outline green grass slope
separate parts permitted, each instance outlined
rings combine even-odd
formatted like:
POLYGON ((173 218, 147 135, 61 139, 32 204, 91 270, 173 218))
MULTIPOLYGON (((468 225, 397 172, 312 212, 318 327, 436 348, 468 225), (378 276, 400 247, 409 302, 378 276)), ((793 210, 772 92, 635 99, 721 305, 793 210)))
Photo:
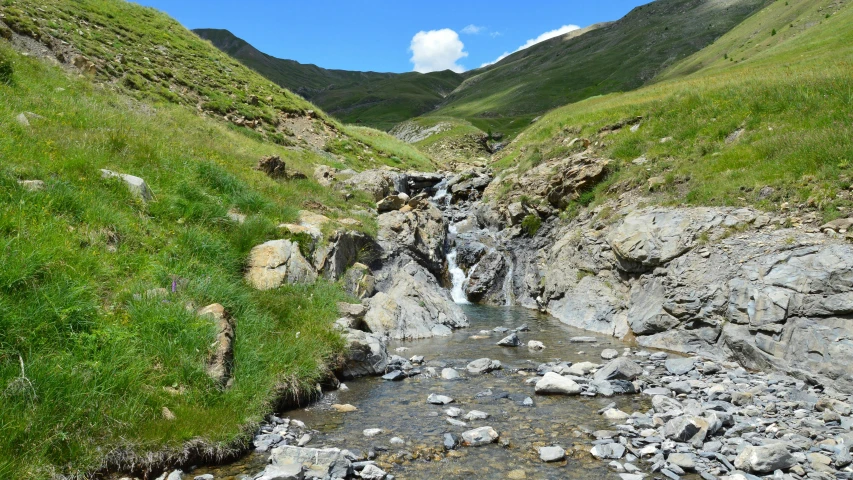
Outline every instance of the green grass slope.
MULTIPOLYGON (((6 30, 3 24, 16 33, 35 39, 49 47, 59 62, 80 67, 97 82, 138 99, 150 101, 164 101, 189 107, 209 116, 224 119, 244 128, 246 134, 261 137, 280 144, 304 146, 288 126, 288 116, 308 116, 315 119, 315 130, 329 130, 333 136, 347 136, 346 127, 325 115, 319 108, 243 65, 186 29, 173 19, 156 10, 119 0, 83 0, 71 2, 59 0, 7 0, 0 3, 0 30, 6 30)), ((374 149, 376 162, 398 166, 406 164, 423 169, 432 169, 432 163, 423 154, 407 157, 416 151, 386 141, 384 150, 374 149)), ((370 162, 351 165, 357 168, 371 166, 370 162)), ((358 156, 352 153, 347 160, 355 162, 358 156)))
POLYGON ((462 82, 462 76, 450 71, 422 74, 413 72, 400 74, 392 73, 362 72, 326 69, 310 64, 304 64, 291 60, 279 59, 263 53, 227 30, 215 29, 197 29, 193 31, 227 54, 279 85, 302 95, 342 121, 348 123, 356 123, 385 130, 404 120, 429 112, 462 82))
POLYGON ((162 104, 155 109, 93 87, 85 80, 71 80, 60 70, 17 55, 0 44, 0 55, 14 66, 10 84, 0 86, 0 155, 4 160, 0 172, 0 390, 0 427, 0 478, 48 478, 53 472, 76 473, 99 467, 103 456, 118 445, 145 451, 165 445, 175 447, 194 437, 225 443, 241 435, 243 426, 260 418, 282 387, 292 393, 313 385, 342 347, 342 339, 329 327, 336 316, 335 302, 345 297, 336 286, 323 283, 256 293, 242 281, 243 266, 251 246, 282 236, 276 225, 294 220, 307 199, 326 205, 330 216, 344 216, 354 205, 310 180, 279 183, 252 169, 261 155, 280 154, 292 169, 307 170, 320 159, 310 152, 285 149, 246 136, 177 106, 162 104), (234 386, 223 393, 206 377, 203 366, 215 334, 211 323, 192 314, 185 305, 202 306, 216 302, 226 305, 237 321, 234 386), (100 168, 134 174, 147 180, 156 198, 147 204, 135 200, 121 183, 100 179, 100 168), (178 289, 164 298, 143 298, 147 289, 169 288, 176 277, 178 289), (17 184, 22 179, 43 179, 46 189, 32 193, 17 184), (235 207, 249 216, 243 225, 230 221, 225 213, 235 207), (32 111, 29 128, 16 123, 16 115, 32 111), (169 422, 160 415, 165 406, 178 418, 169 422))
POLYGON ((766 4, 768 0, 659 0, 635 9, 618 21, 595 28, 581 35, 572 33, 543 42, 516 53, 491 66, 465 73, 466 79, 433 114, 467 119, 482 128, 490 128, 512 134, 527 126, 532 118, 552 108, 601 94, 635 89, 652 80, 659 72, 708 45, 766 4))
POLYGON ((319 210, 330 218, 357 218, 366 232, 376 231, 375 220, 361 213, 374 202, 359 193, 351 201, 311 180, 275 181, 252 168, 263 155, 280 155, 292 171, 311 175, 316 164, 358 168, 384 164, 408 168, 431 168, 433 162, 422 153, 373 128, 341 126, 308 102, 264 79, 156 11, 117 0, 47 1, 0 1, 0 178, 0 413, 0 478, 54 478, 59 475, 81 478, 86 474, 165 447, 178 454, 190 439, 202 439, 214 453, 225 453, 247 438, 251 428, 280 398, 309 393, 340 355, 344 342, 330 324, 337 316, 336 302, 347 299, 338 285, 324 282, 258 293, 242 280, 248 251, 259 243, 284 236, 278 224, 295 221, 300 209, 319 210), (204 366, 216 334, 210 321, 196 316, 193 309, 216 302, 224 305, 236 321, 234 385, 223 392, 207 377, 204 366), (323 148, 283 146, 276 139, 285 118, 300 120, 310 130, 331 132, 323 148), (121 182, 101 179, 102 168, 143 177, 155 198, 146 204, 134 198, 121 182), (255 129, 223 120, 224 113, 258 119, 255 129), (46 188, 32 192, 19 183, 23 180, 42 180, 46 188), (243 224, 228 218, 231 208, 248 216, 243 224), (166 296, 148 297, 146 291, 164 287, 166 296), (33 53, 26 56, 12 48, 12 43, 33 53), (164 418, 163 407, 174 413, 175 419, 164 418), (32 47, 37 40, 52 50, 32 47))
POLYGON ((713 45, 668 71, 673 78, 632 92, 602 96, 572 104, 552 111, 518 137, 497 159, 496 168, 526 167, 568 154, 570 139, 583 136, 592 140, 598 153, 616 160, 608 179, 594 191, 598 201, 631 188, 645 188, 647 179, 654 176, 664 181, 661 190, 651 195, 654 202, 695 205, 755 205, 769 209, 785 209, 784 203, 819 211, 826 220, 853 213, 853 89, 853 7, 849 2, 792 0, 775 2, 713 45), (636 132, 627 128, 601 135, 602 128, 636 116, 644 117, 636 132), (779 32, 791 24, 804 26, 779 40, 779 32), (725 59, 724 53, 743 48, 736 61, 725 59), (649 161, 639 166, 631 161, 642 155, 649 161), (765 186, 773 187, 773 193, 759 194, 765 186))

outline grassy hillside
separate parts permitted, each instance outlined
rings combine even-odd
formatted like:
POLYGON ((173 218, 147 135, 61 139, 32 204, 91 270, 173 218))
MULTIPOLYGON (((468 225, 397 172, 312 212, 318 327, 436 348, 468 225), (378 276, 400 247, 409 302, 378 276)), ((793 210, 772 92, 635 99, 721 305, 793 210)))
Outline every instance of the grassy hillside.
POLYGON ((410 168, 432 168, 430 158, 384 133, 364 127, 343 127, 303 100, 235 62, 161 13, 118 0, 46 1, 5 1, 0 6, 0 130, 0 262, 0 478, 52 478, 58 474, 74 476, 109 466, 131 452, 142 454, 167 446, 178 453, 189 439, 203 439, 214 452, 228 452, 279 398, 309 393, 340 355, 344 341, 330 326, 337 315, 336 302, 347 299, 338 285, 324 282, 257 293, 242 280, 249 249, 264 241, 284 237, 278 224, 296 221, 300 209, 316 210, 332 218, 356 218, 365 231, 375 231, 375 220, 362 212, 374 202, 360 194, 346 202, 340 192, 318 186, 310 177, 316 164, 358 168, 384 164, 410 168), (211 303, 222 303, 236 321, 234 385, 223 391, 205 374, 205 366, 216 332, 211 322, 192 312, 211 303), (265 155, 280 155, 290 171, 307 174, 306 180, 276 181, 251 168, 265 155), (120 181, 101 179, 101 168, 143 177, 155 195, 148 203, 135 198, 120 181), (276 139, 288 124, 304 127, 303 135, 325 139, 324 145, 276 139), (234 123, 235 116, 255 117, 255 127, 234 123), (29 190, 23 180, 43 180, 43 189, 29 190), (247 216, 242 224, 229 218, 232 208, 247 216))
POLYGON ((599 200, 631 188, 644 187, 648 178, 657 177, 665 183, 652 197, 654 202, 701 205, 755 205, 776 210, 800 206, 819 210, 824 220, 853 214, 853 116, 853 39, 853 8, 848 1, 777 1, 702 52, 673 67, 666 75, 676 78, 628 93, 607 95, 568 105, 550 113, 517 138, 502 154, 495 165, 499 168, 518 166, 523 169, 548 159, 565 157, 570 139, 583 136, 595 142, 599 153, 617 160, 607 181, 593 192, 599 200), (607 134, 598 133, 604 127, 637 116, 644 117, 637 132, 626 128, 607 134), (777 40, 777 36, 792 24, 801 28, 777 40), (738 51, 737 62, 726 59, 728 51, 738 51), (649 161, 639 166, 631 161, 642 155, 649 161))
MULTIPOLYGON (((332 137, 347 136, 346 128, 304 99, 277 85, 223 53, 182 26, 172 18, 155 10, 119 0, 83 0, 71 2, 59 0, 8 0, 0 3, 0 31, 8 28, 17 33, 37 40, 51 49, 49 58, 75 67, 109 88, 146 101, 162 101, 187 106, 209 116, 229 121, 245 133, 284 145, 322 148, 295 131, 293 123, 309 118, 308 136, 332 137)), ((407 158, 413 149, 396 150, 398 146, 386 142, 384 150, 375 148, 372 156, 378 164, 398 165, 404 163, 423 169, 432 168, 432 163, 422 154, 407 158)), ((347 160, 355 162, 358 155, 350 154, 347 160)), ((370 167, 370 161, 352 166, 370 167)))
POLYGON ((659 72, 708 45, 770 1, 764 0, 659 0, 635 9, 618 21, 595 28, 581 35, 570 34, 540 43, 508 57, 493 66, 465 73, 466 79, 433 114, 463 118, 473 121, 490 121, 492 129, 502 129, 509 133, 516 133, 529 124, 529 120, 552 108, 601 94, 635 89, 652 80, 659 72), (507 125, 513 120, 527 120, 514 125, 507 125))
POLYGON ((224 52, 281 86, 299 93, 342 121, 348 123, 356 123, 385 130, 404 120, 429 112, 462 82, 462 76, 450 71, 423 74, 412 72, 403 74, 333 70, 289 60, 275 58, 259 51, 251 45, 226 30, 212 29, 198 29, 193 31, 224 52))

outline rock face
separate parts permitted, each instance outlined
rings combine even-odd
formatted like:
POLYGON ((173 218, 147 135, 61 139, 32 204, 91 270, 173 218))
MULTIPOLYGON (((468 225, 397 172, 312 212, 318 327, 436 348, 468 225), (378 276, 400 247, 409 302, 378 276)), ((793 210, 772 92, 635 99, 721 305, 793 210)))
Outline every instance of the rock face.
MULTIPOLYGON (((533 238, 525 237, 506 216, 525 215, 524 204, 513 214, 511 198, 497 204, 474 203, 465 214, 474 223, 455 239, 458 250, 478 263, 469 268, 468 298, 476 302, 503 304, 507 302, 546 311, 571 326, 619 337, 633 335, 641 346, 672 350, 716 360, 736 360, 747 368, 780 370, 845 391, 853 391, 853 370, 843 367, 853 362, 853 324, 848 319, 853 313, 853 246, 828 226, 826 231, 778 228, 761 212, 745 208, 637 208, 630 201, 610 203, 567 223, 548 218, 533 238), (494 249, 511 253, 482 263, 494 249)), ((548 188, 529 187, 522 182, 509 196, 523 193, 547 196, 548 188)), ((502 183, 497 180, 487 188, 486 195, 495 194, 502 183)), ((841 230, 845 222, 833 226, 841 230)))
POLYGON ((198 316, 209 317, 215 324, 217 333, 207 365, 206 372, 217 384, 223 387, 227 385, 231 379, 231 373, 234 359, 233 344, 235 336, 235 325, 231 317, 221 304, 213 304, 198 310, 198 316))
POLYGON ((354 265, 362 251, 374 248, 372 240, 364 234, 356 231, 338 230, 333 233, 329 239, 328 244, 314 251, 314 266, 325 278, 336 280, 342 277, 350 266, 354 265))
POLYGON ((267 290, 277 288, 283 284, 304 283, 313 283, 317 278, 317 274, 311 265, 302 255, 297 244, 283 239, 270 241, 253 248, 250 254, 246 276, 247 282, 258 290, 267 290))
POLYGON ((383 258, 388 259, 404 254, 414 259, 434 274, 439 276, 443 275, 446 268, 446 259, 444 253, 444 247, 447 235, 444 221, 441 211, 431 205, 425 205, 422 209, 414 210, 407 212, 395 211, 379 215, 379 232, 377 240, 382 249, 383 258))
POLYGON ((446 290, 440 287, 434 277, 416 262, 409 262, 398 270, 391 273, 391 277, 385 286, 368 301, 369 308, 364 320, 372 332, 383 335, 387 335, 394 339, 414 339, 450 335, 453 329, 468 326, 468 321, 460 307, 453 302, 446 290))

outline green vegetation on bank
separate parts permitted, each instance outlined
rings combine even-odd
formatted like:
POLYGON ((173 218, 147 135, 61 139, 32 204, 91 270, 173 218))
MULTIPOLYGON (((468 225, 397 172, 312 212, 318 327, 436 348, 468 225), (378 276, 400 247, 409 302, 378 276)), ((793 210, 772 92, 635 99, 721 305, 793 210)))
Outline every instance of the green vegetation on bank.
MULTIPOLYGON (((630 92, 593 98, 557 109, 542 118, 500 155, 495 167, 502 169, 518 166, 520 171, 544 161, 563 157, 569 152, 567 144, 575 137, 585 137, 599 143, 596 148, 602 156, 615 159, 609 178, 595 189, 597 201, 630 188, 645 187, 653 176, 660 185, 655 202, 697 205, 756 205, 766 208, 779 208, 783 202, 805 203, 822 211, 824 219, 831 220, 853 208, 848 191, 853 183, 853 32, 853 8, 848 4, 831 10, 829 2, 776 2, 753 18, 762 25, 756 34, 757 23, 744 23, 719 41, 742 46, 758 35, 765 46, 744 59, 630 92), (798 7, 802 17, 820 11, 820 19, 778 44, 779 34, 769 41, 773 28, 783 32, 785 24, 804 24, 777 10, 798 7), (627 127, 605 136, 598 133, 603 127, 642 115, 643 119, 636 132, 627 127), (646 162, 633 162, 643 155, 646 162)), ((685 61, 685 65, 701 64, 707 53, 701 52, 685 61)), ((677 64, 672 71, 684 71, 677 64)))
MULTIPOLYGON (((282 236, 276 225, 296 220, 299 209, 322 205, 329 217, 351 216, 347 209, 364 208, 370 200, 360 195, 346 203, 339 193, 307 180, 275 181, 252 169, 262 155, 280 155, 291 169, 308 173, 326 159, 308 151, 281 148, 223 123, 198 116, 194 111, 164 102, 151 106, 68 76, 58 68, 18 55, 0 42, 0 64, 12 65, 11 82, 0 84, 0 206, 0 432, 0 478, 48 478, 54 473, 80 473, 98 467, 105 454, 122 445, 142 452, 167 446, 178 448, 191 437, 226 443, 240 436, 244 426, 259 419, 279 392, 305 392, 313 386, 342 349, 343 339, 330 327, 337 314, 335 302, 346 299, 337 285, 322 283, 257 293, 243 282, 243 267, 251 246, 282 236), (223 392, 205 375, 204 365, 216 331, 209 320, 197 317, 187 305, 198 307, 221 302, 236 319, 234 385, 223 392), (148 182, 155 198, 146 204, 134 198, 120 181, 101 179, 100 168, 136 175, 148 182), (28 191, 18 180, 44 180, 44 190, 28 191), (234 207, 248 216, 244 224, 231 221, 226 213, 234 207), (145 295, 156 287, 170 291, 165 297, 145 295), (163 406, 175 414, 176 420, 163 419, 163 406), (30 126, 25 126, 16 118, 24 111, 30 126)), ((355 216, 371 230, 372 218, 355 216)))

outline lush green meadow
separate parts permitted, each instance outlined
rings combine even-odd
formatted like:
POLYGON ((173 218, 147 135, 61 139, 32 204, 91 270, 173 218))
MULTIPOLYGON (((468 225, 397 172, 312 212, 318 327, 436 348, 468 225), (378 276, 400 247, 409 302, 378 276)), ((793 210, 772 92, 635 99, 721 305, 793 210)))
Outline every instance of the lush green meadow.
MULTIPOLYGON (((705 62, 709 65, 683 77, 680 65, 675 65, 672 78, 632 92, 596 97, 553 110, 521 135, 497 160, 499 170, 519 165, 521 169, 569 153, 568 141, 576 137, 586 137, 597 143, 597 153, 616 160, 607 181, 597 187, 596 196, 599 200, 630 187, 645 186, 649 177, 661 177, 665 183, 655 196, 660 203, 701 205, 754 205, 778 209, 782 202, 801 203, 820 209, 826 220, 838 217, 852 205, 846 192, 853 181, 853 35, 853 9, 848 5, 828 16, 825 11, 812 26, 777 43, 771 31, 801 22, 773 9, 794 8, 777 1, 766 10, 722 38, 718 43, 742 45, 755 36, 758 21, 768 41, 737 62, 725 61, 723 48, 715 47, 721 62, 709 62, 704 51, 684 61, 689 65, 705 62), (626 128, 605 136, 598 135, 603 127, 642 115, 643 119, 636 132, 626 128), (759 200, 759 191, 767 185, 775 189, 775 194, 759 200), (631 161, 643 155, 649 162, 637 166, 631 161)), ((800 15, 810 15, 812 11, 799 9, 800 15)))

